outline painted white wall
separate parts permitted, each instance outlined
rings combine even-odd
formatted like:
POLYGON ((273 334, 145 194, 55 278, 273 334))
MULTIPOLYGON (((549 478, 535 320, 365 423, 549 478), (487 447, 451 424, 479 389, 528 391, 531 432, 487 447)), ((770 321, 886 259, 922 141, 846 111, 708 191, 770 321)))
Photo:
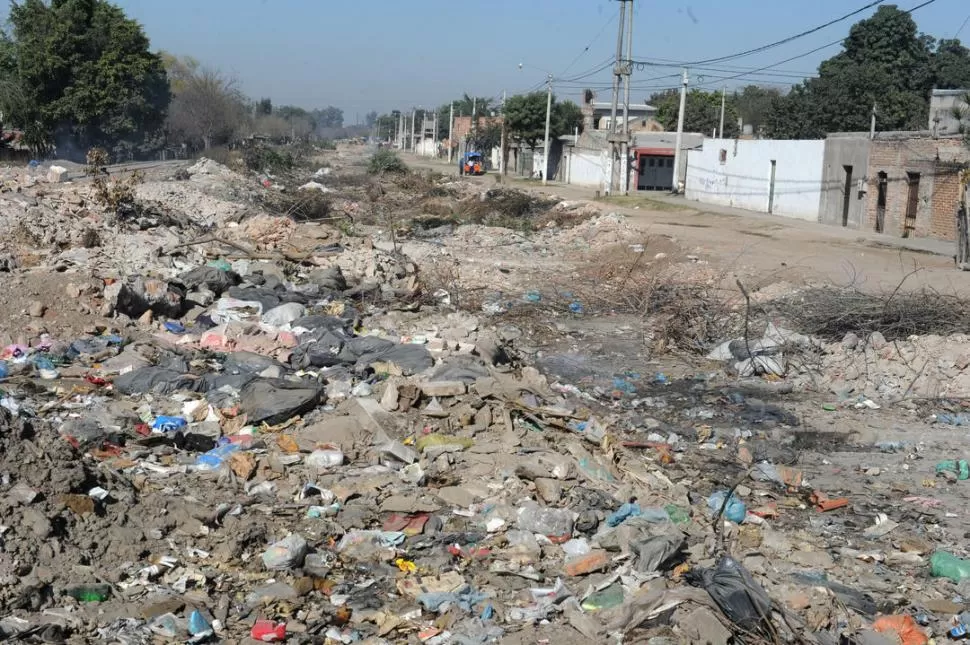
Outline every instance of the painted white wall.
POLYGON ((823 182, 824 140, 742 140, 705 138, 702 149, 688 152, 685 197, 692 200, 768 213, 771 170, 771 161, 775 160, 775 178, 772 214, 814 221, 818 219, 823 182), (724 163, 720 159, 721 149, 726 151, 724 163))
POLYGON ((609 161, 608 157, 609 153, 605 151, 576 148, 572 148, 569 173, 569 183, 574 185, 587 186, 603 190, 606 185, 606 175, 609 161))

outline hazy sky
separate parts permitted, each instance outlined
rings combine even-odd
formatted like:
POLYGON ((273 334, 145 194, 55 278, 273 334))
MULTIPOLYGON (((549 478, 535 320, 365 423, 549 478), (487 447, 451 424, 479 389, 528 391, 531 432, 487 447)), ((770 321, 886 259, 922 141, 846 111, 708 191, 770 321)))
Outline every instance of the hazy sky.
MULTIPOLYGON (((547 71, 562 79, 572 79, 602 64, 615 53, 617 1, 611 0, 356 0, 116 0, 126 11, 144 25, 153 47, 196 58, 237 77, 245 93, 254 97, 271 96, 275 104, 294 104, 309 108, 332 104, 344 109, 347 123, 369 111, 439 105, 464 93, 491 97, 531 89, 542 83, 547 71), (589 44, 589 51, 573 62, 589 44)), ((697 60, 730 54, 772 42, 820 24, 867 4, 866 0, 665 0, 637 0, 634 27, 634 55, 639 59, 697 60)), ((871 11, 769 51, 710 67, 735 70, 769 65, 844 37, 851 24, 875 11, 871 11)), ((970 12, 968 0, 938 0, 913 14, 921 30, 939 38, 953 36, 970 12)), ((738 72, 697 71, 709 88, 755 82, 792 83, 793 79, 778 72, 814 72, 820 61, 838 52, 838 47, 831 47, 758 76, 727 81, 718 79, 738 72)), ((656 88, 678 84, 672 68, 643 68, 634 74, 634 99, 643 100, 656 88)), ((600 100, 608 100, 609 70, 582 80, 557 83, 557 95, 578 100, 583 85, 597 85, 600 100)), ((921 0, 898 2, 906 10, 921 0)), ((960 35, 970 42, 970 23, 960 35)))

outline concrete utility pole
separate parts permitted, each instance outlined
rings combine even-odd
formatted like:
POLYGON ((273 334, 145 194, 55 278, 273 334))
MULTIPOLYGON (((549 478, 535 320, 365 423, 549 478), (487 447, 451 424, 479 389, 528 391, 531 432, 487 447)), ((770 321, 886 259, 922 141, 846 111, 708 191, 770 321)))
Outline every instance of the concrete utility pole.
POLYGON ((413 155, 416 151, 415 129, 416 113, 416 109, 413 108, 412 111, 410 133, 410 141, 411 147, 410 149, 413 155))
POLYGON ((630 135, 629 114, 632 68, 633 15, 634 5, 633 0, 629 0, 629 7, 627 19, 627 58, 625 63, 624 94, 624 104, 623 115, 624 125, 623 129, 624 139, 622 145, 622 153, 623 163, 621 176, 623 183, 623 195, 629 195, 630 173, 630 135))
POLYGON ((544 166, 542 180, 542 185, 547 185, 548 181, 548 176, 550 156, 550 128, 552 101, 552 85, 553 77, 550 73, 547 78, 547 100, 545 126, 544 139, 544 166))
POLYGON ((718 132, 719 132, 722 139, 724 138, 724 125, 725 113, 726 91, 726 86, 722 88, 722 97, 720 117, 720 124, 718 132))
POLYGON ((500 174, 505 175, 505 158, 506 134, 504 115, 504 107, 506 99, 506 93, 503 89, 501 108, 500 110, 502 121, 500 143, 499 170, 500 174))
POLYGON ((679 171, 680 161, 682 154, 682 139, 685 113, 686 95, 688 83, 688 73, 685 67, 683 73, 679 107, 678 124, 675 142, 674 171, 672 193, 679 193, 679 171))
POLYGON ((875 135, 876 127, 876 115, 877 107, 874 102, 872 109, 871 116, 870 139, 874 139, 875 135))
POLYGON ((404 113, 402 109, 399 113, 396 141, 398 145, 399 149, 403 151, 404 147, 404 113))
POLYGON ((438 129, 439 122, 438 117, 438 113, 439 112, 435 111, 433 117, 433 129, 432 140, 434 143, 433 156, 436 160, 439 156, 438 151, 438 129))
POLYGON ((615 162, 617 155, 617 113, 619 98, 621 72, 621 61, 623 54, 623 45, 626 3, 624 0, 620 7, 615 63, 613 73, 613 81, 611 105, 611 115, 609 135, 611 150, 608 172, 609 181, 607 194, 613 194, 616 182, 615 177, 615 162))
POLYGON ((453 154, 453 137, 454 115, 454 101, 450 105, 449 131, 448 152, 448 160, 449 166, 452 162, 453 154))

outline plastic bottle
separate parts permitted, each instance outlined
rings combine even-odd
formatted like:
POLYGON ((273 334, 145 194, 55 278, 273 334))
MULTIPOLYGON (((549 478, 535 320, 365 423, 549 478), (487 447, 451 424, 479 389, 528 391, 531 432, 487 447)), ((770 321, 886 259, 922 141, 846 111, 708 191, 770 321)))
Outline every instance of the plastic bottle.
MULTIPOLYGON (((723 517, 735 523, 741 523, 745 519, 746 513, 746 505, 736 496, 731 494, 723 513, 723 517)), ((708 506, 714 515, 718 514, 728 494, 727 490, 721 490, 713 493, 708 499, 708 506)))
POLYGON ((970 578, 970 561, 961 559, 946 551, 936 551, 930 558, 931 575, 934 577, 943 577, 958 582, 966 578, 970 578))

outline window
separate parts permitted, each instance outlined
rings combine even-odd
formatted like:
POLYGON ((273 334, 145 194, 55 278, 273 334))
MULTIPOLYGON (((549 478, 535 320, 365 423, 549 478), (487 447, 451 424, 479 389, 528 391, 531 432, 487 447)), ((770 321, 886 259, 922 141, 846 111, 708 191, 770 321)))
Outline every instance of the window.
POLYGON ((666 167, 668 168, 672 168, 673 166, 673 158, 668 157, 666 160, 666 167))
POLYGON ((648 166, 650 167, 654 167, 655 165, 655 160, 653 157, 649 157, 651 158, 648 158, 648 166))
POLYGON ((727 154, 727 150, 722 148, 719 152, 719 161, 722 165, 726 163, 727 154))

